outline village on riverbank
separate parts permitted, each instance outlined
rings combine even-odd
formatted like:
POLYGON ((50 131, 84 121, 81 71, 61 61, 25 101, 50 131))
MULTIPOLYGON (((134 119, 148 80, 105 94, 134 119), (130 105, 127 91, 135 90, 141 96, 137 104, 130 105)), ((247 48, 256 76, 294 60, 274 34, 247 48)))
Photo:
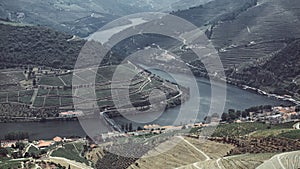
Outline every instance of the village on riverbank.
MULTIPOLYGON (((11 133, 1 140, 0 157, 0 166, 3 168, 7 167, 18 168, 47 168, 51 167, 62 168, 93 168, 106 154, 105 149, 113 145, 116 140, 121 140, 133 138, 143 138, 145 139, 153 137, 157 138, 161 135, 168 138, 182 136, 182 138, 195 141, 201 139, 210 140, 209 144, 229 144, 236 148, 228 149, 224 155, 230 156, 242 153, 246 153, 263 152, 267 153, 284 152, 284 149, 276 148, 263 150, 259 148, 249 147, 255 141, 260 140, 260 143, 269 146, 270 142, 265 139, 267 138, 273 141, 272 145, 275 144, 280 147, 283 144, 290 144, 294 146, 284 146, 289 151, 300 150, 300 145, 293 143, 295 139, 300 139, 300 122, 299 124, 300 111, 299 106, 292 106, 288 107, 276 106, 272 107, 268 106, 260 106, 247 109, 243 112, 231 110, 219 117, 216 115, 209 117, 203 122, 173 126, 161 126, 157 124, 146 125, 137 129, 133 129, 131 125, 125 125, 122 132, 117 131, 105 133, 96 138, 84 137, 86 138, 74 137, 66 138, 57 136, 51 139, 41 140, 30 140, 28 133, 11 133), (214 134, 210 136, 203 135, 203 131, 219 123, 220 123, 215 130, 214 134), (100 156, 94 153, 98 151, 102 152, 100 156)), ((81 114, 70 112, 64 112, 61 114, 73 117, 81 114)))

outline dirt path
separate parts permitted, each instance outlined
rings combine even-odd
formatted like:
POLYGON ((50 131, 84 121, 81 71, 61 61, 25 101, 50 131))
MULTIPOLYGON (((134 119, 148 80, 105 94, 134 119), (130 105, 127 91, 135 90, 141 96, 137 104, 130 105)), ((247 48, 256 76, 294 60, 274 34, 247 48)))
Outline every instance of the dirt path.
POLYGON ((197 151, 199 152, 206 158, 205 161, 211 160, 211 158, 201 150, 196 147, 191 143, 185 139, 183 138, 185 137, 179 136, 177 137, 181 139, 184 141, 192 147, 197 151))
POLYGON ((92 167, 85 165, 87 164, 77 162, 75 161, 60 157, 54 157, 50 156, 48 159, 52 161, 55 161, 61 163, 69 164, 71 167, 71 168, 75 167, 79 169, 92 169, 92 167))
POLYGON ((64 85, 64 86, 68 86, 67 85, 61 77, 62 76, 58 76, 58 77, 64 85))
POLYGON ((33 107, 34 103, 38 93, 38 89, 34 89, 34 91, 31 99, 31 103, 30 107, 33 107))

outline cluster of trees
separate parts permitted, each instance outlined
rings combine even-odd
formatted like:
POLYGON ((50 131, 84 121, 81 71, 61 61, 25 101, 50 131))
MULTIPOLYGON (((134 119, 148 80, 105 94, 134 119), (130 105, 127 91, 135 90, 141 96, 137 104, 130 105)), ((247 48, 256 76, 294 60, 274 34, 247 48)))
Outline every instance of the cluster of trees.
POLYGON ((6 157, 8 154, 8 150, 6 148, 0 147, 0 157, 6 157))
MULTIPOLYGON (((250 112, 263 113, 265 111, 270 111, 272 110, 272 106, 270 105, 260 105, 262 106, 257 106, 246 109, 244 111, 232 109, 229 109, 228 112, 224 112, 221 117, 221 121, 228 122, 232 122, 240 118, 246 118, 250 116, 250 112)), ((204 120, 208 123, 212 122, 211 121, 211 119, 215 118, 219 119, 220 118, 218 114, 216 113, 211 116, 207 116, 204 120)))
POLYGON ((24 150, 25 146, 25 144, 21 142, 17 142, 14 147, 14 145, 12 145, 12 148, 22 150, 20 151, 24 150))
POLYGON ((233 121, 238 119, 242 117, 242 118, 246 118, 250 116, 250 112, 263 113, 265 111, 270 111, 272 110, 272 106, 270 105, 262 105, 260 106, 255 106, 244 110, 244 111, 232 109, 229 109, 227 113, 223 113, 221 119, 223 121, 229 122, 233 122, 233 121))
MULTIPOLYGON (((37 159, 41 157, 41 155, 45 154, 48 152, 45 150, 40 150, 42 151, 34 152, 29 152, 31 153, 27 152, 25 153, 23 157, 26 158, 30 158, 31 157, 35 159, 37 159)), ((19 158, 21 158, 20 156, 19 158)))
POLYGON ((232 109, 229 109, 227 113, 223 113, 221 119, 222 121, 231 122, 241 117, 245 118, 249 116, 249 112, 245 111, 236 110, 232 109))
POLYGON ((258 112, 267 111, 271 111, 272 110, 272 106, 270 105, 263 105, 259 106, 255 106, 244 110, 249 113, 250 112, 258 112))
MULTIPOLYGON (((59 164, 57 164, 53 162, 49 162, 41 161, 39 165, 43 167, 41 168, 46 168, 46 166, 55 166, 56 168, 57 169, 66 169, 66 167, 61 165, 62 164, 57 163, 59 164)), ((68 169, 71 169, 70 165, 69 164, 68 169)))
POLYGON ((12 132, 10 133, 9 133, 4 136, 5 140, 20 140, 27 139, 29 138, 29 134, 26 132, 12 132))

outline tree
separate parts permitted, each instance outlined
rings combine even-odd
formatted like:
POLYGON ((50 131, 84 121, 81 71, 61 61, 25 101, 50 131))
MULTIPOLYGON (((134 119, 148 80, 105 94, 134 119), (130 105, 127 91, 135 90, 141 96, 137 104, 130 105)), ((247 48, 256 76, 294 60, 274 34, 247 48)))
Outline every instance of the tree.
POLYGON ((43 149, 42 151, 41 149, 40 155, 46 154, 47 152, 47 151, 43 149))
POLYGON ((17 142, 16 144, 16 148, 20 149, 18 150, 23 150, 25 148, 25 144, 21 142, 17 142))
POLYGON ((229 111, 229 117, 231 121, 232 119, 232 121, 236 119, 237 117, 235 111, 229 111))
POLYGON ((236 111, 236 116, 237 118, 241 117, 242 112, 239 110, 236 111))
POLYGON ((30 156, 30 155, 27 151, 24 155, 24 158, 29 158, 30 156))
POLYGON ((300 105, 297 105, 295 109, 296 112, 300 112, 300 105))
POLYGON ((204 119, 205 123, 209 124, 210 122, 211 124, 211 116, 206 116, 204 119))
POLYGON ((34 86, 36 86, 36 79, 33 79, 32 84, 34 86))
POLYGON ((0 147, 0 157, 6 157, 8 153, 8 150, 6 148, 0 147))
POLYGON ((11 154, 14 159, 21 158, 22 158, 22 153, 19 151, 15 152, 14 152, 11 154))
POLYGON ((242 117, 245 118, 249 116, 250 115, 249 112, 243 111, 242 113, 242 117))
POLYGON ((132 132, 132 123, 130 123, 128 127, 129 132, 132 132))
POLYGON ((139 126, 137 128, 138 131, 143 130, 143 128, 139 126))
POLYGON ((228 121, 229 117, 228 113, 223 113, 221 117, 221 120, 224 121, 228 121))

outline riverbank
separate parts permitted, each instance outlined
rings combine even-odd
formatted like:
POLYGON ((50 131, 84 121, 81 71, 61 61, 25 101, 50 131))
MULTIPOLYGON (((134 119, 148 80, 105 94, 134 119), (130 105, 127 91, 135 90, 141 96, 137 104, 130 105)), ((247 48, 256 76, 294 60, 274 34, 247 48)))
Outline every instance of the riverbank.
POLYGON ((29 117, 12 117, 10 118, 0 119, 0 123, 13 123, 18 122, 22 123, 31 122, 42 122, 59 121, 76 121, 78 120, 77 117, 68 118, 58 117, 39 118, 35 117, 27 118, 29 117))
POLYGON ((253 87, 241 84, 228 80, 226 82, 229 84, 236 86, 244 90, 246 90, 252 92, 253 92, 260 95, 265 96, 272 98, 293 103, 295 105, 296 105, 300 104, 300 101, 296 100, 296 98, 291 97, 293 96, 285 95, 283 96, 272 93, 268 93, 267 91, 262 90, 258 88, 253 87))

